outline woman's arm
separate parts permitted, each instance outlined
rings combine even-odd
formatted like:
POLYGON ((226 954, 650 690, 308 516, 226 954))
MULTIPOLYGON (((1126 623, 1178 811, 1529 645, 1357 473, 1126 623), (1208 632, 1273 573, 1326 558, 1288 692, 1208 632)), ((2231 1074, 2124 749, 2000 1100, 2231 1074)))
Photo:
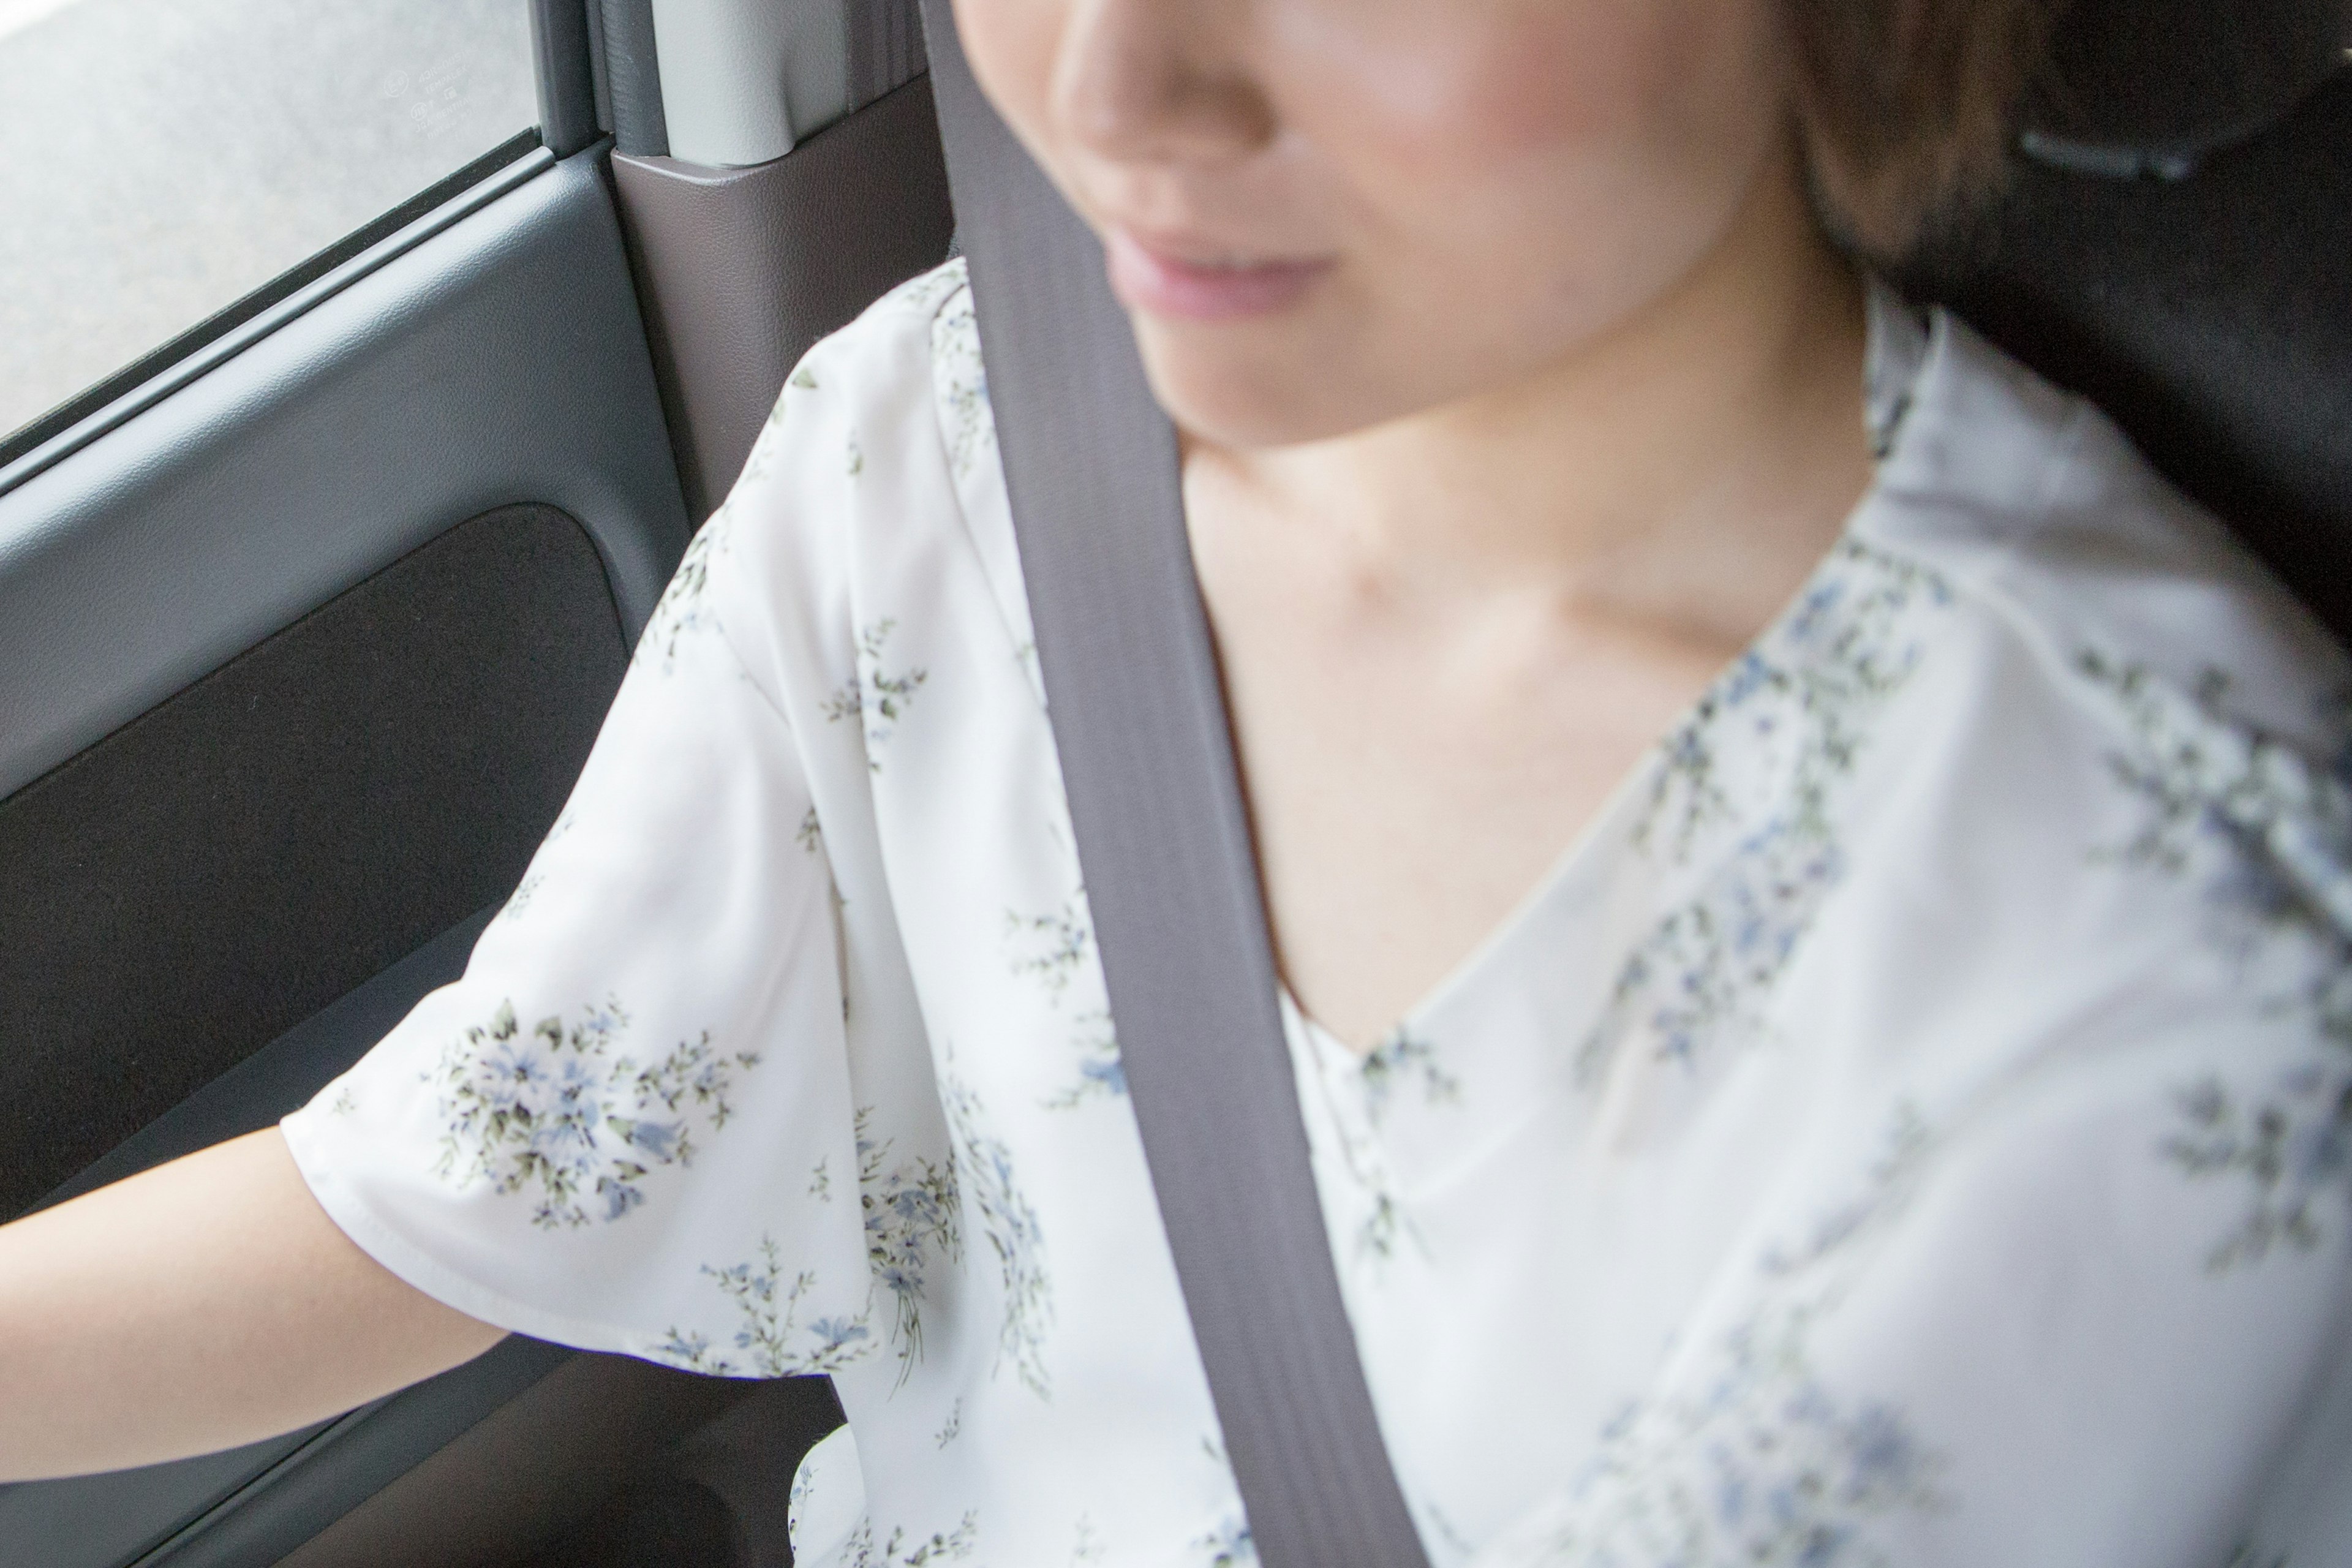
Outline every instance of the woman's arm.
POLYGON ((334 1225, 312 1196, 275 1127, 182 1159, 0 1228, 0 1480, 60 1476, 141 1465, 239 1445, 320 1420, 475 1357, 503 1334, 416 1291, 368 1257, 334 1225))

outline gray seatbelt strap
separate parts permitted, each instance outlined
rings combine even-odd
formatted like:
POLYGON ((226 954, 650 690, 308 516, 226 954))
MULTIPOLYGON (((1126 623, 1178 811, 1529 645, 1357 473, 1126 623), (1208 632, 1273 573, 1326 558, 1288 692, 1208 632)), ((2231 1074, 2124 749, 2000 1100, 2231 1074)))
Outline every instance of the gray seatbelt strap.
POLYGON ((1259 1560, 1269 1568, 1426 1568, 1426 1560, 1385 1450, 1334 1268, 1278 1011, 1277 984, 1214 656, 1186 540, 1174 431, 1151 399, 1126 319, 1108 290, 1101 248, 976 89, 944 0, 923 0, 932 78, 1048 700, 1127 1081, 1168 1237, 1259 1560))

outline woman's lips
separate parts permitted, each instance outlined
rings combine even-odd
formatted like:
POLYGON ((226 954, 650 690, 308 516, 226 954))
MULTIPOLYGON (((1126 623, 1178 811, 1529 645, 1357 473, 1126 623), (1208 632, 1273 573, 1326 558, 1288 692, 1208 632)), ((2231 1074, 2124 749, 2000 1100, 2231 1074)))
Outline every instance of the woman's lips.
POLYGON ((1232 321, 1273 313, 1293 305, 1332 264, 1327 260, 1245 262, 1234 265, 1188 260, 1149 247, 1123 229, 1114 228, 1106 242, 1109 278, 1114 292, 1129 308, 1160 316, 1203 321, 1232 321))

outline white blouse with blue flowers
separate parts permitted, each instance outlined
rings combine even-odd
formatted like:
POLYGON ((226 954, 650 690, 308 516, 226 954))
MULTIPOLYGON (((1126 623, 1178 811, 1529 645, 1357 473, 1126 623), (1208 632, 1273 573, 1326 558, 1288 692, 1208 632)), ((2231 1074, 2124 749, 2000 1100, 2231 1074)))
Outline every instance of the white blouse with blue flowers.
MULTIPOLYGON (((1883 294, 1873 306, 1877 481, 1801 595, 1679 723, 1527 904, 1367 1059, 1285 1010, 1330 1239, 1391 1453, 1436 1568, 1806 1564, 2303 1565, 2351 1560, 2352 822, 2347 666, 2305 616, 2101 419, 1939 315, 1924 324, 1883 294)), ((570 805, 468 968, 285 1128, 318 1198, 363 1247, 421 1290, 509 1330, 731 1376, 831 1373, 855 1431, 821 1445, 793 1484, 794 1549, 803 1565, 1233 1565, 1255 1561, 1146 1177, 1074 855, 963 275, 955 263, 890 295, 795 372, 731 499, 695 542, 653 622, 570 805)))

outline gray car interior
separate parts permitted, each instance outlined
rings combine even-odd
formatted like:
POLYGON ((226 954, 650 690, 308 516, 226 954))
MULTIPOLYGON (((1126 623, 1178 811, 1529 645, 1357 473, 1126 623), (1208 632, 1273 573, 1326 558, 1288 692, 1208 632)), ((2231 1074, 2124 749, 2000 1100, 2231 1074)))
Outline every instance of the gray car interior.
POLYGON ((773 162, 741 169, 702 169, 656 154, 613 153, 611 166, 620 206, 639 266, 655 364, 672 409, 680 477, 697 516, 708 515, 733 482, 790 370, 818 339, 848 321, 871 300, 874 278, 910 276, 944 258, 954 225, 929 82, 917 76, 773 162), (858 221, 879 191, 891 191, 896 222, 858 221))
POLYGON ((19 1039, 0 1070, 0 1094, 56 1109, 7 1128, 0 1202, 20 1210, 276 1037, 515 886, 535 841, 568 794, 626 662, 626 646, 599 556, 583 530, 554 508, 503 507, 453 528, 172 698, 19 793, 0 816, 0 979, 19 1039), (102 984, 92 984, 90 953, 108 954, 102 984))
MULTIPOLYGON (((740 466, 793 359, 875 296, 946 254, 953 226, 924 56, 910 0, 854 0, 845 7, 847 114, 764 164, 718 170, 671 157, 650 0, 532 0, 542 104, 541 142, 327 261, 0 452, 0 1220, 275 1120, 359 1057, 425 993, 451 976, 558 810, 667 572, 740 466)), ((2352 85, 2347 0, 2263 0, 2219 50, 2181 0, 2084 0, 2062 48, 2069 82, 2037 121, 2013 192, 1986 220, 1932 247, 1905 275, 2047 374, 2099 399, 2176 480, 2218 510, 2342 634, 2352 633, 2352 85), (2150 10, 2182 10, 2183 58, 2150 60, 2150 10)), ((782 1500, 797 1456, 840 1418, 823 1380, 735 1384, 515 1338, 466 1366, 323 1426, 231 1453, 100 1477, 0 1487, 0 1566, 786 1563, 782 1500)), ((1000 389, 997 416, 1012 433, 1024 409, 1000 389)))
MULTIPOLYGON (((275 1121, 362 1054, 425 993, 451 977, 562 804, 654 602, 697 522, 742 459, 792 357, 890 286, 943 258, 951 223, 908 8, 877 7, 855 28, 858 108, 761 172, 659 168, 656 191, 716 184, 745 194, 700 204, 734 250, 728 268, 684 276, 637 248, 609 171, 612 114, 659 112, 650 60, 590 51, 600 37, 651 37, 647 3, 551 4, 534 8, 544 142, 273 298, 215 323, 217 335, 12 447, 0 483, 0 990, 7 1004, 0 1215, 14 1215, 275 1121), (661 372, 640 295, 757 346, 722 399, 661 372), (710 480, 681 485, 684 451, 705 454, 710 480)), ((467 1366, 320 1427, 226 1454, 104 1476, 0 1488, 0 1563, 62 1567, 264 1563, 784 1562, 782 1471, 840 1417, 825 1383, 730 1384, 515 1339, 467 1366), (465 1454, 498 1484, 467 1491, 465 1454)))

